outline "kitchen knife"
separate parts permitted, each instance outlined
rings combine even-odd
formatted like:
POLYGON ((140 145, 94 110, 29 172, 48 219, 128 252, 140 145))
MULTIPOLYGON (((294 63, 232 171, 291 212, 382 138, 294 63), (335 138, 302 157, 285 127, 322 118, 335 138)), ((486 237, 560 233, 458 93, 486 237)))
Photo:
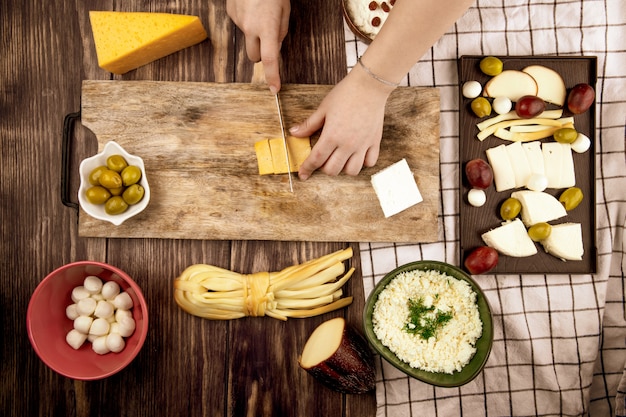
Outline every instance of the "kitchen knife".
POLYGON ((292 179, 290 161, 288 149, 284 123, 279 95, 280 94, 276 93, 275 98, 279 119, 281 130, 283 143, 283 147, 285 155, 287 167, 287 170, 289 181, 290 192, 294 193, 293 192, 293 181, 292 179))

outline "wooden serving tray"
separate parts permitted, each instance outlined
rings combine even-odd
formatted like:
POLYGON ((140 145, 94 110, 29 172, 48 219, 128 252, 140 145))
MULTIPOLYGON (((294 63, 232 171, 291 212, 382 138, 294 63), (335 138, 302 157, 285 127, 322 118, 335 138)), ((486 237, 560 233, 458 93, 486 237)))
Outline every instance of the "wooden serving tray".
MULTIPOLYGON (((583 236, 584 254, 582 261, 563 261, 545 252, 541 244, 537 244, 537 254, 531 257, 517 258, 500 255, 498 266, 489 273, 592 273, 596 271, 595 172, 595 103, 587 112, 574 116, 574 125, 577 130, 587 135, 591 140, 592 146, 586 153, 580 154, 573 152, 577 187, 582 189, 584 196, 582 203, 565 217, 549 223, 577 222, 581 223, 583 236)), ((464 170, 466 162, 475 158, 481 158, 487 161, 485 150, 503 143, 511 143, 491 136, 482 142, 476 138, 478 130, 475 124, 482 120, 475 116, 470 107, 471 99, 463 98, 461 90, 459 94, 460 110, 460 210, 461 261, 476 247, 483 245, 481 234, 500 225, 502 221, 499 214, 500 204, 515 190, 510 190, 498 193, 493 186, 486 190, 487 202, 483 207, 473 207, 467 203, 467 193, 471 188, 465 178, 464 170)), ((529 65, 538 64, 554 69, 563 77, 568 92, 577 83, 587 83, 595 88, 597 77, 596 57, 498 57, 503 61, 504 69, 513 69, 520 70, 529 65)), ((478 80, 483 86, 490 77, 480 72, 479 63, 483 56, 462 56, 458 63, 460 87, 465 81, 478 80)), ((563 189, 547 189, 546 192, 558 197, 563 189)), ((572 116, 565 107, 563 116, 572 116)), ((554 141, 552 137, 541 141, 554 141)))
MULTIPOLYGON (((376 167, 365 169, 356 177, 342 175, 333 178, 317 172, 305 183, 294 177, 294 193, 290 193, 287 175, 259 176, 254 145, 256 141, 281 135, 274 98, 265 87, 247 84, 135 81, 84 81, 82 89, 81 123, 96 134, 99 150, 109 141, 116 141, 129 152, 143 158, 152 196, 146 210, 117 227, 92 218, 81 211, 79 217, 80 236, 117 237, 318 241, 427 242, 436 240, 439 190, 439 94, 437 89, 412 87, 398 88, 388 99, 380 156, 376 167), (371 174, 406 157, 425 201, 385 220, 370 180, 371 174)), ((292 84, 283 86, 281 97, 286 127, 304 121, 315 109, 332 86, 292 84)))

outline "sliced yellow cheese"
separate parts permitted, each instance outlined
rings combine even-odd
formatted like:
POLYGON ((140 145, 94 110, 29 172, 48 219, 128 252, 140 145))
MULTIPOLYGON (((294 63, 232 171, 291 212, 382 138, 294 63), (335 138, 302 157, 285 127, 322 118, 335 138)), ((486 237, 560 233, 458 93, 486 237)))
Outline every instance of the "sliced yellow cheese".
POLYGON ((207 38, 207 34, 201 22, 197 16, 163 13, 131 12, 90 11, 90 18, 99 66, 104 69, 115 74, 122 74, 200 42, 207 38))
POLYGON ((276 174, 283 174, 289 172, 297 172, 304 161, 309 155, 311 151, 310 138, 300 138, 289 136, 287 138, 287 145, 289 156, 289 166, 288 168, 282 138, 273 138, 260 141, 255 143, 255 148, 259 170, 259 175, 276 174))

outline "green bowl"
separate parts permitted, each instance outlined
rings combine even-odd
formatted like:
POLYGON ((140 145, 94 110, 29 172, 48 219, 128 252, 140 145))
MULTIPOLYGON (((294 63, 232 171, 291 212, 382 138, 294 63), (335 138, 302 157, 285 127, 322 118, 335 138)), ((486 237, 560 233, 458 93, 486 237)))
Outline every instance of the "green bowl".
POLYGON ((446 387, 455 387, 463 385, 474 379, 482 370, 489 356, 493 340, 493 334, 492 313, 488 302, 481 289, 473 279, 459 268, 446 263, 435 261, 415 261, 401 266, 388 273, 375 287, 366 302, 364 313, 364 328, 366 337, 375 350, 385 359, 395 367, 412 377, 435 386, 446 387), (372 319, 373 311, 379 295, 389 282, 395 278, 398 274, 414 270, 435 270, 460 280, 468 282, 477 295, 476 301, 479 309, 479 315, 483 325, 482 334, 476 343, 476 351, 470 362, 459 371, 451 374, 430 372, 411 367, 408 363, 401 360, 383 344, 374 333, 372 319))

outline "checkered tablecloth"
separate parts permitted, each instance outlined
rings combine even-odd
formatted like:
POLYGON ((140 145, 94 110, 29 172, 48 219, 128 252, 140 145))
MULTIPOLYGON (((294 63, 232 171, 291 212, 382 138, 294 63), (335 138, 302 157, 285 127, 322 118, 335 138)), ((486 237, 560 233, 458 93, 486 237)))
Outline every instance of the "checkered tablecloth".
MULTIPOLYGON (((438 87, 441 94, 441 146, 439 242, 426 244, 361 244, 362 265, 366 295, 385 274, 400 264, 428 258, 459 265, 458 94, 457 59, 463 55, 531 55, 594 56, 598 57, 596 155, 598 273, 593 275, 487 275, 476 277, 493 308, 495 335, 493 348, 483 373, 467 385, 457 388, 439 388, 408 378, 381 358, 377 360, 378 373, 377 398, 378 416, 604 416, 625 416, 626 313, 625 309, 626 227, 626 3, 622 0, 478 0, 465 14, 411 70, 403 85, 438 87)), ((346 49, 350 69, 367 46, 354 37, 346 25, 346 49)))

